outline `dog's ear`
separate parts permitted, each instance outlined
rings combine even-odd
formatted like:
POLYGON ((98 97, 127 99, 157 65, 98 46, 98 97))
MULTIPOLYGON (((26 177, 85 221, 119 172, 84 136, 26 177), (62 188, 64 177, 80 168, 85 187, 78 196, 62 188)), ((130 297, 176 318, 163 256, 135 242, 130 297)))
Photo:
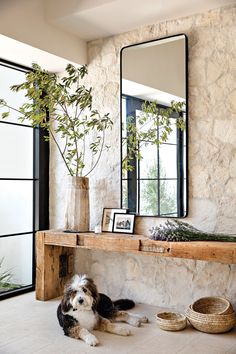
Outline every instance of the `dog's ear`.
POLYGON ((70 302, 70 299, 72 295, 72 292, 70 288, 70 282, 66 283, 66 284, 64 288, 64 292, 63 297, 61 301, 61 304, 62 312, 66 313, 67 312, 72 308, 72 306, 70 302))
POLYGON ((92 310, 95 312, 97 310, 97 306, 99 302, 99 295, 97 291, 95 298, 94 296, 93 301, 92 310))
POLYGON ((97 291, 97 288, 96 291, 93 292, 93 301, 92 310, 94 311, 96 310, 99 299, 99 295, 97 291))
POLYGON ((69 297, 67 296, 68 294, 65 295, 65 293, 61 301, 61 306, 62 312, 66 313, 67 312, 72 308, 72 306, 69 301, 69 297))
POLYGON ((87 287, 91 293, 91 294, 93 298, 93 303, 92 308, 94 312, 96 309, 99 298, 99 294, 97 290, 97 288, 95 284, 92 279, 88 278, 87 279, 87 287))

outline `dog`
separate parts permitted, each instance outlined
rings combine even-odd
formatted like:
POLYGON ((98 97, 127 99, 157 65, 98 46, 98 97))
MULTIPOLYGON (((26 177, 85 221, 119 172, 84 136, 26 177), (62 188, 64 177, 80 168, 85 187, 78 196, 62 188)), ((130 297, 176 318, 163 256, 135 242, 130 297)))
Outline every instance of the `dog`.
POLYGON ((57 309, 57 315, 60 326, 63 328, 64 334, 72 338, 81 339, 91 346, 95 346, 99 343, 97 338, 90 331, 95 330, 99 330, 123 336, 127 336, 131 334, 129 330, 113 322, 125 322, 133 326, 138 327, 143 323, 147 323, 148 321, 147 317, 129 313, 125 311, 132 308, 136 305, 132 300, 126 299, 118 300, 113 302, 106 294, 98 293, 97 288, 93 280, 84 274, 85 275, 74 275, 72 279, 65 285, 63 297, 57 309))

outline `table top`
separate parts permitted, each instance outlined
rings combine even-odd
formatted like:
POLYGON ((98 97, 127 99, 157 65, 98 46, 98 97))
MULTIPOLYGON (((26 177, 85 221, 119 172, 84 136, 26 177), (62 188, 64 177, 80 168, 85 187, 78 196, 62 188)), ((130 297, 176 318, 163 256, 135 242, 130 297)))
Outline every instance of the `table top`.
POLYGON ((99 234, 96 234, 92 232, 71 233, 65 232, 62 230, 48 230, 39 232, 44 234, 44 244, 50 246, 59 246, 99 250, 114 252, 127 252, 141 255, 150 256, 171 257, 189 259, 210 261, 228 264, 236 264, 236 242, 195 241, 191 242, 172 242, 151 240, 146 235, 103 232, 99 234))

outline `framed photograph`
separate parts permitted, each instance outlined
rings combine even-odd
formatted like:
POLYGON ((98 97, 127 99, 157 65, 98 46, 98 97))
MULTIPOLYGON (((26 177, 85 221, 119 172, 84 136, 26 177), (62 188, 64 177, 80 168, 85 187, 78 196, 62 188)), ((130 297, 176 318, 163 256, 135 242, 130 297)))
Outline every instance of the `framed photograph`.
POLYGON ((114 214, 117 213, 121 214, 125 214, 127 213, 127 209, 113 208, 104 208, 103 210, 102 227, 102 231, 108 232, 112 232, 113 224, 114 214))
POLYGON ((134 225, 135 215, 131 214, 127 214, 115 213, 114 216, 113 224, 113 228, 112 230, 113 232, 122 233, 133 234, 134 230, 134 225))

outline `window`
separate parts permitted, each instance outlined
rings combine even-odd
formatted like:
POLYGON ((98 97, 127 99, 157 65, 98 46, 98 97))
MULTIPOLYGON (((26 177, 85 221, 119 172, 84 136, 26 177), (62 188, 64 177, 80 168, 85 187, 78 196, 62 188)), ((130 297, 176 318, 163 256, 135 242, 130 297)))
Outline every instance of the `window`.
MULTIPOLYGON (((0 118, 0 298, 7 297, 34 289, 35 281, 35 234, 38 229, 48 229, 48 162, 49 158, 48 149, 48 143, 43 142, 43 132, 38 128, 33 128, 26 123, 21 124, 19 120, 19 114, 16 110, 11 110, 10 115, 7 119, 0 118)), ((25 78, 25 73, 30 69, 0 59, 0 98, 4 98, 11 107, 18 108, 26 101, 23 93, 15 93, 10 90, 11 85, 23 82, 25 78)), ((0 113, 5 112, 7 108, 1 108, 0 113)))
MULTIPOLYGON (((132 171, 122 171, 122 207, 143 216, 148 215, 167 217, 177 217, 182 216, 186 213, 185 206, 186 193, 185 188, 186 182, 186 178, 184 165, 186 164, 186 146, 185 135, 181 130, 176 128, 175 121, 177 117, 172 116, 171 121, 173 122, 172 127, 173 130, 169 136, 167 141, 159 146, 146 142, 144 143, 140 142, 139 149, 142 159, 138 159, 134 158, 131 162, 133 168, 132 171)), ((126 143, 127 139, 126 123, 125 119, 132 119, 134 124, 138 124, 138 117, 141 112, 144 100, 135 97, 124 95, 122 98, 122 113, 123 117, 122 138, 122 160, 124 159, 127 149, 126 143)), ((161 132, 157 126, 156 133, 158 139, 161 132)), ((167 108, 166 106, 160 105, 161 108, 167 108)), ((141 129, 147 129, 147 126, 141 129)))

